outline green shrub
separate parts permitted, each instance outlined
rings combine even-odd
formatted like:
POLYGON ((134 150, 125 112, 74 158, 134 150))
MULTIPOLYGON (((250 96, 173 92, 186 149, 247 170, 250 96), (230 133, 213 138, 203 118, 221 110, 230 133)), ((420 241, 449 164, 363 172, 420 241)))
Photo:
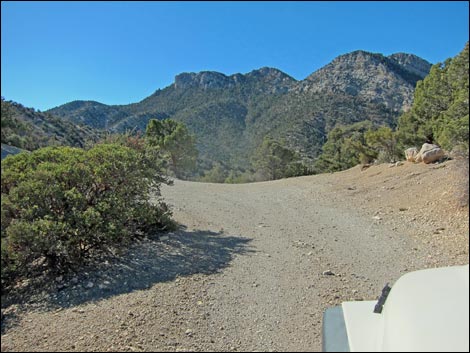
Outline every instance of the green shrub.
POLYGON ((444 63, 437 63, 431 69, 429 75, 417 84, 411 110, 403 114, 398 121, 397 134, 399 149, 403 150, 412 146, 420 147, 426 141, 436 143, 449 152, 456 147, 468 156, 469 124, 469 46, 468 41, 463 49, 456 57, 447 59, 444 63))
POLYGON ((66 271, 82 263, 96 250, 104 250, 128 244, 137 233, 147 233, 163 229, 171 225, 169 208, 161 201, 151 205, 148 201, 149 192, 153 190, 159 193, 159 185, 164 179, 158 177, 158 164, 149 155, 145 149, 139 150, 116 144, 99 144, 87 151, 82 149, 66 147, 48 147, 29 153, 23 153, 5 158, 2 162, 1 179, 2 205, 1 209, 2 263, 2 288, 17 277, 31 274, 35 270, 44 268, 56 271, 66 271))
POLYGON ((262 176, 264 180, 272 180, 301 175, 305 169, 300 160, 299 154, 287 147, 285 141, 281 141, 275 140, 269 136, 266 136, 261 144, 254 153, 252 162, 254 169, 258 171, 262 176))
POLYGON ((168 119, 163 120, 151 119, 148 124, 146 130, 146 140, 148 145, 158 149, 168 162, 168 171, 178 178, 185 178, 195 170, 198 153, 194 136, 190 134, 188 129, 183 123, 168 119))

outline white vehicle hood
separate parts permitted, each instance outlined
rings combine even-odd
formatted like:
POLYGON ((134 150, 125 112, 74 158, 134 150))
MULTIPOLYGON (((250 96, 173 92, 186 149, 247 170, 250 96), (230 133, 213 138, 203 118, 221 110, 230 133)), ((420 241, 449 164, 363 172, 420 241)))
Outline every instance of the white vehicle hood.
POLYGON ((469 351, 469 265, 452 267, 422 270, 406 274, 397 280, 388 296, 381 314, 373 313, 376 301, 358 302, 346 302, 342 304, 350 349, 352 351, 469 351))

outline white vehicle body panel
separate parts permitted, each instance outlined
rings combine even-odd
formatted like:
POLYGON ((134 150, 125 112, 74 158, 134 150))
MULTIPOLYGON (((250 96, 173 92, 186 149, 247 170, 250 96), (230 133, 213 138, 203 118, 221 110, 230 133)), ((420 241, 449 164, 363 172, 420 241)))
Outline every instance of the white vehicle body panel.
POLYGON ((356 351, 371 352, 376 351, 378 336, 380 332, 379 326, 382 326, 382 319, 381 314, 377 314, 373 313, 374 308, 377 301, 357 301, 355 302, 343 302, 342 305, 344 316, 345 324, 348 336, 348 340, 350 351, 356 351))
POLYGON ((342 306, 350 351, 469 351, 469 265, 452 267, 422 270, 409 273, 404 275, 395 282, 383 308, 382 313, 378 314, 373 312, 376 301, 356 302, 344 302, 342 306))

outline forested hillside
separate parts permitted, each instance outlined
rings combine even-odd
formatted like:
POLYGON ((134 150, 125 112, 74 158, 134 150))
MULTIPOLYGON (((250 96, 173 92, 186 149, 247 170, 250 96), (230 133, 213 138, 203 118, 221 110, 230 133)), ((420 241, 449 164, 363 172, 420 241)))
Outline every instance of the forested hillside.
POLYGON ((173 84, 134 104, 115 106, 108 106, 100 103, 75 101, 50 110, 50 113, 75 122, 119 132, 133 130, 144 130, 149 120, 170 118, 184 123, 195 136, 200 155, 199 166, 199 176, 210 170, 222 166, 227 177, 231 172, 239 176, 253 169, 253 161, 266 136, 290 149, 309 170, 320 154, 328 133, 339 124, 349 124, 367 120, 375 126, 385 125, 395 128, 399 114, 410 107, 416 82, 424 77, 432 64, 411 54, 395 54, 388 57, 363 51, 356 51, 339 57, 301 82, 276 69, 266 67, 244 74, 236 74, 229 76, 216 72, 184 73, 177 75, 173 84))
POLYGON ((412 109, 400 117, 398 127, 399 140, 403 146, 416 145, 427 139, 433 140, 447 150, 458 149, 468 154, 469 126, 469 46, 468 41, 463 50, 456 57, 447 59, 444 63, 438 63, 432 67, 429 75, 422 81, 418 83, 415 93, 412 109))
POLYGON ((316 162, 316 169, 320 171, 337 171, 351 167, 361 162, 366 163, 376 160, 380 162, 390 162, 404 158, 404 150, 411 147, 421 148, 422 144, 426 142, 437 144, 445 150, 447 155, 459 155, 468 156, 469 144, 469 56, 467 43, 461 53, 453 58, 449 58, 445 62, 433 65, 428 76, 423 81, 418 81, 411 108, 399 117, 397 127, 384 125, 378 128, 369 121, 352 124, 339 125, 330 131, 326 142, 323 146, 321 155, 316 162))
POLYGON ((432 140, 447 150, 458 149, 468 152, 468 42, 463 51, 458 55, 434 66, 414 55, 399 53, 388 56, 358 50, 338 57, 300 82, 279 70, 265 67, 245 74, 225 75, 217 72, 183 73, 176 76, 173 84, 156 92, 140 102, 127 105, 111 106, 91 101, 75 101, 42 113, 25 108, 18 104, 2 101, 2 141, 14 146, 31 150, 42 146, 60 144, 82 147, 86 139, 96 139, 96 131, 102 129, 111 132, 144 132, 151 119, 163 120, 170 118, 185 125, 193 136, 199 153, 197 166, 191 178, 209 181, 242 182, 340 170, 362 163, 395 161, 402 158, 403 149, 432 140), (272 167, 260 168, 269 164, 277 165, 280 170, 273 172, 272 167))
POLYGON ((100 131, 89 126, 85 125, 80 126, 68 120, 56 117, 49 113, 40 112, 32 108, 27 108, 20 104, 12 101, 6 101, 2 96, 1 105, 1 143, 12 146, 31 151, 42 147, 64 145, 78 147, 84 147, 87 141, 96 141, 101 135, 100 131))
POLYGON ((388 162, 403 158, 403 149, 413 146, 419 147, 425 141, 434 141, 447 150, 458 150, 468 155, 468 42, 460 55, 433 66, 415 55, 399 53, 388 56, 358 50, 338 57, 300 82, 279 70, 265 67, 245 74, 225 75, 217 72, 183 73, 176 76, 173 84, 156 92, 140 102, 127 105, 111 106, 91 101, 75 101, 41 113, 12 102, 2 101, 2 142, 30 150, 43 146, 57 144, 83 146, 87 139, 96 140, 99 131, 143 133, 151 119, 170 119, 184 124, 193 137, 199 153, 197 167, 189 178, 221 182, 244 182, 346 169, 359 163, 388 162), (279 170, 273 171, 274 164, 279 170))

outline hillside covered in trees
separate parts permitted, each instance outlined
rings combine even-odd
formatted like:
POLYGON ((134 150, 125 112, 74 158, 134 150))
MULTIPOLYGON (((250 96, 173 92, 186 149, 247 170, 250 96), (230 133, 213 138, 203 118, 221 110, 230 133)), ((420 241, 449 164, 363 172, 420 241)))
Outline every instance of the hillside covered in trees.
POLYGON ((27 108, 20 104, 12 101, 6 101, 3 96, 1 99, 1 143, 23 149, 31 151, 42 147, 64 145, 76 147, 84 147, 87 141, 96 141, 102 134, 99 130, 85 125, 80 126, 70 121, 56 117, 49 113, 40 112, 32 108, 27 108))
POLYGON ((369 121, 375 126, 395 127, 401 113, 411 107, 415 84, 429 72, 431 64, 414 55, 401 53, 388 56, 362 51, 356 51, 340 56, 302 81, 298 81, 279 70, 265 67, 245 74, 236 74, 229 76, 215 72, 183 73, 176 76, 173 84, 156 92, 140 102, 128 105, 110 106, 91 101, 76 101, 51 109, 49 113, 74 122, 118 132, 133 130, 144 131, 149 120, 169 118, 184 123, 195 138, 200 157, 195 178, 207 176, 213 172, 222 171, 226 179, 242 181, 259 180, 248 176, 254 173, 254 160, 267 137, 285 146, 303 165, 301 172, 314 172, 313 163, 320 155, 328 133, 336 126, 369 121))
POLYGON ((361 162, 366 163, 375 160, 382 162, 389 162, 405 158, 403 153, 406 148, 413 147, 420 148, 423 143, 428 142, 436 143, 449 153, 464 155, 468 157, 469 147, 469 52, 468 41, 463 50, 456 57, 447 59, 444 63, 438 63, 432 66, 429 74, 422 81, 418 81, 411 109, 400 115, 396 128, 384 125, 378 128, 369 121, 346 125, 339 125, 329 132, 327 141, 323 147, 321 156, 316 162, 317 171, 336 171, 349 168, 361 162))
POLYGON ((300 82, 275 68, 263 68, 244 74, 226 75, 214 72, 184 73, 176 76, 174 83, 137 103, 119 106, 111 106, 91 101, 75 101, 42 113, 24 107, 19 104, 2 100, 2 142, 29 150, 48 145, 84 146, 86 140, 96 141, 100 134, 118 132, 144 133, 151 119, 183 123, 186 142, 197 147, 198 162, 187 170, 178 172, 180 177, 205 181, 238 183, 341 170, 362 163, 395 161, 403 158, 403 149, 413 146, 419 147, 423 142, 432 140, 447 151, 458 150, 468 154, 468 42, 460 54, 434 66, 411 54, 398 53, 389 56, 359 51, 340 56, 300 82))
POLYGON ((431 139, 447 150, 458 149, 468 155, 469 141, 469 43, 467 42, 463 50, 456 57, 447 59, 444 63, 439 63, 433 66, 428 76, 422 81, 418 82, 414 97, 414 103, 411 110, 401 116, 398 123, 397 134, 402 147, 412 145, 416 145, 427 139, 431 139))

